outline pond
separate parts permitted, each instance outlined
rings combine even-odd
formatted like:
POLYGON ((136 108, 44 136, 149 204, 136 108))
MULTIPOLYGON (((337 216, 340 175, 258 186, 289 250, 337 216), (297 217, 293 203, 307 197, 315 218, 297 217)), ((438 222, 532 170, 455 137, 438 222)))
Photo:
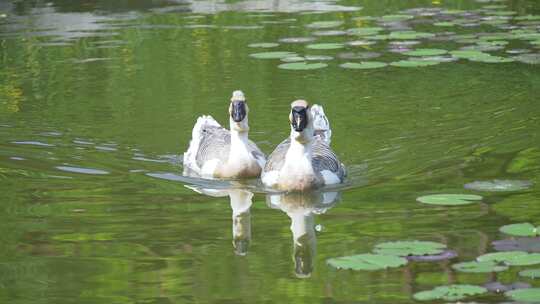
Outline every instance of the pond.
POLYGON ((540 224, 540 2, 533 0, 384 0, 359 0, 193 1, 189 0, 129 1, 49 1, 3 1, 0 6, 0 301, 7 303, 432 303, 466 301, 497 303, 516 301, 539 302, 540 239, 536 229, 540 224), (344 186, 319 192, 280 194, 263 192, 258 181, 211 181, 182 176, 182 153, 187 149, 196 117, 208 113, 226 126, 230 94, 240 88, 246 95, 250 110, 250 138, 267 154, 289 134, 288 115, 291 101, 301 98, 323 106, 332 126, 332 146, 349 173, 344 186))

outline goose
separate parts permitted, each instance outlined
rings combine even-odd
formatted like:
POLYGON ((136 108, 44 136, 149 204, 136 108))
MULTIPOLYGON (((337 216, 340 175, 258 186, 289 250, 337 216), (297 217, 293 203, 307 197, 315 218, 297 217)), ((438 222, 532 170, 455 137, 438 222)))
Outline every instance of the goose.
POLYGON ((304 191, 319 188, 323 186, 342 183, 345 176, 345 168, 330 147, 331 129, 327 118, 322 107, 318 105, 311 106, 304 100, 296 100, 291 105, 291 111, 289 117, 291 127, 290 136, 278 145, 269 157, 261 175, 261 179, 264 185, 281 191, 304 191))
POLYGON ((264 155, 254 142, 248 139, 249 126, 248 121, 249 109, 243 92, 238 90, 233 92, 229 108, 229 118, 230 130, 223 128, 215 119, 208 115, 204 115, 198 118, 192 132, 192 138, 183 158, 184 170, 184 175, 195 175, 206 178, 227 178, 231 179, 259 177, 266 160, 264 155))

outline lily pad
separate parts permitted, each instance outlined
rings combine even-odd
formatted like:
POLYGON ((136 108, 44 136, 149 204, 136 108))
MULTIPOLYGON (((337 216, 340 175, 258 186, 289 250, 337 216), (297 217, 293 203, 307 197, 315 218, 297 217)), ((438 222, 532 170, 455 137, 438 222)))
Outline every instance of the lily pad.
POLYGON ((341 21, 317 21, 309 24, 305 27, 316 29, 319 29, 334 28, 339 26, 343 24, 343 22, 341 21))
POLYGON ((531 285, 526 283, 521 282, 517 282, 509 284, 503 284, 499 282, 491 282, 483 285, 484 287, 490 291, 498 293, 505 292, 512 290, 522 289, 531 287, 531 285))
POLYGON ((476 259, 479 261, 490 261, 488 260, 499 262, 503 262, 508 265, 513 266, 526 266, 531 265, 540 264, 540 253, 530 253, 518 251, 509 251, 505 252, 490 253, 480 256, 476 259))
POLYGON ((306 60, 311 61, 329 61, 334 59, 335 58, 331 56, 321 55, 306 55, 305 58, 306 60))
POLYGON ((408 67, 406 68, 413 67, 420 67, 431 66, 439 64, 441 62, 436 61, 420 60, 403 60, 399 61, 390 63, 391 66, 400 67, 408 67))
POLYGON ((362 254, 358 255, 327 259, 328 264, 338 269, 366 270, 377 270, 402 266, 407 264, 407 260, 401 257, 396 256, 373 254, 362 254))
POLYGON ((442 55, 447 53, 447 51, 442 49, 418 49, 402 53, 409 56, 435 56, 442 55))
POLYGON ((347 32, 339 30, 323 30, 319 31, 316 31, 311 33, 315 36, 339 36, 346 35, 347 33, 347 32))
POLYGON ((326 63, 316 63, 296 62, 292 62, 294 63, 289 63, 279 64, 278 68, 290 70, 311 70, 324 68, 328 66, 326 63))
POLYGON ((277 51, 273 52, 266 52, 256 53, 250 54, 251 57, 259 59, 279 59, 287 57, 297 56, 297 54, 292 52, 282 51, 277 51))
POLYGON ((429 38, 435 37, 435 34, 431 33, 422 32, 410 31, 395 31, 397 32, 392 32, 389 34, 389 38, 391 39, 406 40, 416 39, 429 38))
POLYGON ((285 38, 279 39, 279 42, 286 43, 299 43, 297 44, 312 42, 316 40, 316 38, 312 37, 289 37, 285 38))
POLYGON ((474 285, 458 284, 453 285, 435 287, 433 290, 419 292, 414 294, 413 297, 414 299, 422 301, 430 301, 439 299, 449 301, 455 301, 463 299, 468 296, 472 296, 482 294, 487 292, 486 288, 474 285))
POLYGON ((379 20, 383 22, 395 22, 409 20, 414 18, 414 16, 410 15, 403 15, 400 14, 396 15, 387 15, 380 17, 380 19, 379 20))
POLYGON ((506 296, 516 301, 525 302, 540 302, 540 288, 530 288, 528 289, 519 289, 510 291, 505 293, 506 296))
POLYGON ((454 51, 451 51, 450 54, 456 57, 464 59, 467 59, 479 57, 490 56, 490 54, 484 53, 480 51, 470 50, 458 50, 454 51))
POLYGON ((257 48, 271 48, 279 46, 279 44, 277 43, 268 43, 262 42, 264 43, 253 43, 248 45, 248 47, 257 48))
POLYGON ((434 195, 430 195, 418 197, 417 200, 418 201, 425 204, 438 205, 451 206, 472 204, 476 201, 482 200, 482 197, 477 195, 463 194, 436 194, 434 195))
POLYGON ((306 58, 305 57, 297 56, 292 56, 290 57, 286 57, 279 59, 283 62, 297 62, 306 60, 306 58))
POLYGON ((429 255, 417 255, 409 256, 405 257, 410 261, 421 262, 434 262, 448 260, 452 259, 458 256, 456 252, 452 250, 446 250, 439 254, 429 255))
POLYGON ((519 272, 519 276, 531 278, 533 279, 540 278, 540 269, 527 269, 529 270, 524 270, 519 272))
POLYGON ((434 26, 443 27, 451 27, 456 25, 455 23, 447 21, 443 21, 445 22, 437 22, 433 24, 434 26))
POLYGON ((352 46, 367 46, 372 45, 376 43, 376 41, 360 40, 356 40, 354 41, 350 41, 346 43, 347 45, 352 46))
POLYGON ((528 189, 532 184, 531 182, 523 180, 494 180, 492 181, 477 181, 465 184, 464 188, 477 191, 494 192, 521 191, 528 189))
POLYGON ((401 256, 424 255, 430 255, 442 253, 446 247, 444 244, 435 242, 423 241, 397 241, 395 242, 388 242, 379 244, 375 246, 374 252, 380 254, 394 255, 401 256))
POLYGON ((520 223, 516 224, 506 225, 499 228, 500 231, 506 234, 516 236, 532 236, 530 237, 540 236, 540 227, 537 227, 529 223, 520 223))
POLYGON ((540 52, 539 54, 533 53, 529 54, 522 54, 514 57, 514 59, 520 62, 528 64, 540 64, 540 52))
POLYGON ((342 52, 344 53, 339 53, 337 56, 342 59, 371 59, 376 58, 381 56, 381 54, 376 52, 342 52))
POLYGON ((306 46, 307 48, 312 49, 322 50, 339 49, 344 47, 344 44, 340 43, 319 43, 315 44, 310 44, 306 46))
POLYGON ((358 63, 348 62, 340 65, 340 67, 347 69, 373 69, 386 67, 388 64, 383 62, 371 61, 369 62, 362 62, 358 63))
POLYGON ((524 238, 515 238, 500 240, 493 241, 492 244, 493 248, 498 251, 517 251, 536 252, 540 252, 540 238, 526 237, 524 238))
POLYGON ((484 273, 499 272, 507 270, 509 266, 499 264, 494 261, 473 261, 469 262, 465 262, 459 263, 452 265, 452 268, 456 270, 461 272, 476 273, 484 273))
POLYGON ((488 55, 490 56, 477 57, 469 58, 469 60, 478 62, 489 63, 507 63, 514 62, 515 60, 511 58, 507 58, 499 56, 494 56, 488 55))
POLYGON ((354 28, 347 30, 347 33, 351 35, 366 36, 378 34, 380 31, 384 30, 383 28, 379 27, 362 27, 360 28, 354 28))

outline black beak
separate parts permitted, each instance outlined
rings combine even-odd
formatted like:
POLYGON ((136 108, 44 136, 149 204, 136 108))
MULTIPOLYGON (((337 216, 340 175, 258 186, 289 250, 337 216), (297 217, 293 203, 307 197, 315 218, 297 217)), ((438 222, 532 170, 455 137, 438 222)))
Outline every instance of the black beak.
POLYGON ((292 121, 291 123, 295 131, 299 132, 303 131, 306 127, 308 122, 307 119, 307 108, 297 106, 292 108, 291 112, 292 116, 292 121))
POLYGON ((243 101, 233 101, 232 104, 232 108, 231 115, 232 119, 236 122, 241 122, 246 116, 246 109, 245 102, 243 101))

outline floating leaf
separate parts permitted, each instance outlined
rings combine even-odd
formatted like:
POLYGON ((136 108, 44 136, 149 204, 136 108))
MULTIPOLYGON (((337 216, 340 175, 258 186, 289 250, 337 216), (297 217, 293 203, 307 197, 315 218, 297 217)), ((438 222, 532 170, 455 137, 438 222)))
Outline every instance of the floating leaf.
POLYGON ((540 302, 540 288, 531 288, 527 289, 519 289, 506 292, 505 295, 516 301, 525 302, 540 302))
POLYGON ((306 55, 305 58, 306 60, 311 61, 327 61, 335 59, 331 56, 319 55, 306 55))
POLYGON ((306 60, 306 58, 299 56, 292 56, 290 57, 285 57, 280 59, 281 61, 286 62, 297 62, 306 60))
POLYGON ((399 267, 407 264, 407 260, 401 257, 388 255, 370 254, 361 254, 357 255, 328 259, 327 263, 332 266, 339 269, 366 270, 377 270, 395 267, 399 267))
POLYGON ((312 32, 313 35, 318 36, 337 36, 346 35, 347 33, 348 32, 337 30, 326 30, 322 31, 318 31, 312 32))
POLYGON ((480 256, 476 259, 479 261, 488 261, 503 262, 508 265, 513 266, 526 266, 531 265, 540 264, 540 253, 530 253, 518 251, 509 251, 503 252, 491 253, 480 256))
POLYGON ((57 166, 56 168, 62 171, 85 174, 96 175, 104 175, 109 174, 109 172, 102 170, 98 169, 86 168, 79 167, 65 166, 57 166))
POLYGON ((367 46, 372 45, 376 43, 375 41, 361 40, 357 40, 353 41, 350 41, 346 43, 347 45, 352 46, 367 46))
POLYGON ((492 192, 518 191, 529 189, 532 184, 531 182, 522 180, 494 180, 492 181, 477 181, 470 183, 465 184, 464 187, 467 189, 479 191, 492 192))
POLYGON ((414 299, 422 301, 430 301, 440 299, 448 301, 455 301, 460 300, 468 296, 472 296, 482 294, 487 292, 487 289, 479 286, 462 284, 454 284, 456 285, 441 286, 429 291, 424 291, 416 293, 413 296, 414 299))
POLYGON ((422 67, 436 65, 440 63, 441 62, 436 61, 420 60, 400 60, 402 61, 393 62, 389 64, 396 67, 422 67))
POLYGON ((457 257, 457 253, 455 251, 451 250, 446 250, 442 252, 443 253, 432 255, 419 255, 407 256, 408 261, 425 262, 433 262, 447 260, 457 257))
POLYGON ((540 238, 526 237, 524 238, 515 238, 502 240, 492 241, 492 245, 496 251, 517 251, 536 252, 540 252, 540 238))
POLYGON ((456 51, 451 51, 450 54, 456 57, 466 59, 481 57, 490 56, 490 54, 484 53, 480 51, 470 50, 458 50, 456 51))
POLYGON ((343 52, 345 53, 340 53, 337 55, 339 58, 346 59, 369 59, 376 58, 381 56, 381 54, 376 52, 343 52))
POLYGON ((380 20, 383 22, 395 22, 408 20, 414 18, 414 16, 410 15, 386 15, 381 17, 380 17, 379 21, 380 20))
POLYGON ((524 270, 519 272, 519 275, 525 277, 531 278, 533 279, 540 278, 540 269, 527 269, 529 270, 524 270))
POLYGON ((307 25, 306 27, 310 28, 317 29, 334 28, 339 26, 343 24, 343 22, 341 21, 316 21, 318 22, 313 22, 307 25))
POLYGON ((275 52, 266 52, 250 54, 251 57, 259 59, 279 59, 287 57, 296 56, 297 56, 296 53, 284 51, 277 51, 275 52))
POLYGON ((468 58, 469 60, 478 62, 489 63, 507 63, 514 62, 515 60, 511 58, 507 58, 498 56, 493 56, 489 55, 489 56, 476 57, 468 58))
POLYGON ((528 64, 540 64, 540 54, 532 53, 530 54, 523 54, 513 57, 515 60, 528 64))
POLYGON ((248 47, 257 48, 271 48, 279 46, 279 44, 277 43, 266 43, 262 42, 264 43, 253 43, 248 45, 248 47))
POLYGON ((306 46, 307 48, 311 49, 326 50, 335 49, 339 49, 344 47, 344 44, 340 43, 318 43, 316 44, 310 44, 306 46))
POLYGON ((326 63, 316 63, 296 62, 292 62, 294 63, 289 63, 279 64, 278 68, 290 70, 311 70, 324 68, 328 66, 326 63))
POLYGON ((447 22, 437 22, 433 24, 434 26, 443 27, 451 27, 456 25, 455 23, 446 21, 447 22))
POLYGON ((529 223, 520 223, 516 224, 506 225, 499 228, 500 231, 506 234, 516 236, 540 236, 540 227, 536 227, 533 225, 529 223))
POLYGON ((289 37, 285 38, 279 39, 279 42, 286 43, 304 43, 311 42, 316 40, 316 38, 312 37, 289 37))
POLYGON ((395 32, 391 32, 389 36, 390 39, 395 39, 406 40, 415 39, 430 38, 435 37, 435 34, 431 33, 420 32, 412 31, 397 31, 395 32))
POLYGON ((383 30, 383 28, 379 27, 363 27, 361 28, 354 28, 347 30, 347 33, 351 35, 366 36, 378 34, 379 32, 383 30))
POLYGON ((403 256, 437 254, 442 253, 446 247, 446 245, 440 243, 427 241, 397 241, 395 242, 388 242, 379 244, 375 246, 374 252, 380 254, 403 256))
POLYGON ((483 285, 484 287, 490 291, 496 292, 499 293, 518 289, 529 288, 532 286, 529 284, 521 282, 517 282, 509 284, 503 284, 499 282, 491 282, 483 285))
POLYGON ((340 65, 340 67, 347 69, 371 69, 382 68, 387 66, 387 64, 383 62, 372 61, 370 62, 364 62, 356 63, 348 62, 340 65))
POLYGON ((430 195, 418 197, 417 200, 418 201, 425 204, 440 205, 450 206, 461 205, 465 205, 474 203, 474 201, 478 201, 482 200, 482 197, 477 195, 461 194, 436 194, 434 195, 430 195))
POLYGON ((418 49, 410 51, 409 51, 402 53, 409 56, 433 56, 442 55, 447 53, 447 51, 442 49, 418 49))
POLYGON ((452 265, 453 269, 463 272, 478 273, 484 273, 499 272, 507 270, 509 266, 501 265, 494 261, 472 261, 470 262, 465 262, 459 263, 452 265))

